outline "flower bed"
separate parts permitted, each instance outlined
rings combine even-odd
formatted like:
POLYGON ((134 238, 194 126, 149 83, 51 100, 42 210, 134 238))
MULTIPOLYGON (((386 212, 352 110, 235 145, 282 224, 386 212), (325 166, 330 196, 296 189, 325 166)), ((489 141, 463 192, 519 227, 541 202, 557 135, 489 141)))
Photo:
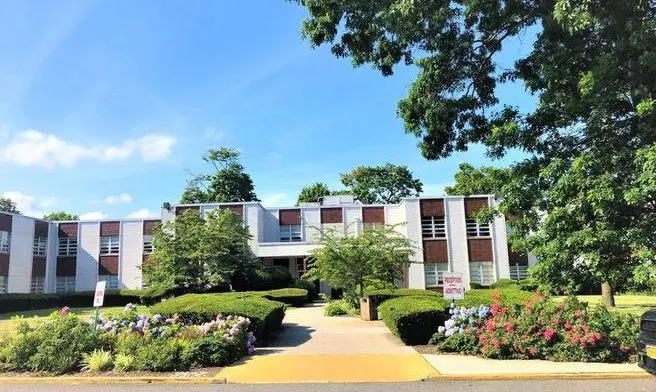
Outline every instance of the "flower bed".
POLYGON ((206 323, 195 325, 182 323, 178 317, 166 318, 157 314, 150 316, 137 314, 135 305, 127 304, 123 313, 106 318, 100 315, 86 322, 81 320, 65 308, 36 323, 21 323, 15 336, 0 344, 0 371, 42 371, 59 374, 82 369, 128 371, 137 370, 160 371, 182 370, 204 366, 224 366, 254 351, 255 336, 247 330, 250 323, 248 318, 230 315, 226 316, 219 315, 206 323))
POLYGON ((495 301, 489 308, 482 306, 475 308, 451 308, 450 317, 431 338, 431 343, 436 344, 439 351, 481 355, 488 358, 509 359, 545 359, 559 361, 621 362, 633 359, 635 355, 635 340, 640 325, 634 316, 611 313, 602 305, 589 310, 586 303, 570 298, 560 304, 552 302, 542 294, 535 294, 521 305, 503 305, 499 300, 499 293, 495 293, 495 301))

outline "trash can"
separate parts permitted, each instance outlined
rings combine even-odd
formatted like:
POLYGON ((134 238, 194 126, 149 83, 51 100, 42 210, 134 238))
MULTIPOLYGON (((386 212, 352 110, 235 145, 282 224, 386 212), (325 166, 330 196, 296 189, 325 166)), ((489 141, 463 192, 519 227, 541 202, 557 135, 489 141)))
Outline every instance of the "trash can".
POLYGON ((377 309, 377 305, 374 299, 370 297, 365 297, 360 299, 360 305, 361 319, 365 321, 374 321, 378 319, 377 309))

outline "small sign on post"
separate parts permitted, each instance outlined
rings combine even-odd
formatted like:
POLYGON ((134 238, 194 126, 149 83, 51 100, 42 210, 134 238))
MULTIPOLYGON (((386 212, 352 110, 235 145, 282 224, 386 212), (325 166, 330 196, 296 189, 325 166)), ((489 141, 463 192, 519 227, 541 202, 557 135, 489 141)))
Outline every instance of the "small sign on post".
POLYGON ((445 299, 464 299, 464 287, 462 275, 461 273, 448 272, 444 272, 443 277, 444 284, 443 287, 443 295, 445 299))
POLYGON ((98 281, 96 286, 94 298, 93 307, 97 308, 103 306, 105 290, 106 285, 106 281, 98 281))

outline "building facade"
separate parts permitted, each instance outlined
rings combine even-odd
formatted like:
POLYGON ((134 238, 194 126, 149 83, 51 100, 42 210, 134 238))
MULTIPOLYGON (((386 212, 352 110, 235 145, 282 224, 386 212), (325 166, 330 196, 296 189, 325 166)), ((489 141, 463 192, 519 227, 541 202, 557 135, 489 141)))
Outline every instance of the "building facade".
MULTIPOLYGON (((478 223, 473 215, 482 208, 495 205, 496 199, 490 195, 466 197, 456 196, 405 198, 400 204, 362 205, 349 196, 326 196, 320 203, 308 203, 295 207, 265 208, 258 202, 200 204, 193 205, 164 203, 161 219, 132 219, 68 222, 50 222, 18 215, 0 213, 0 293, 89 291, 94 289, 97 281, 106 280, 108 289, 142 287, 140 264, 152 251, 153 228, 159 223, 172 220, 186 210, 196 210, 200 215, 215 209, 228 209, 240 216, 252 236, 249 244, 255 256, 264 264, 283 266, 289 269, 293 277, 299 277, 308 269, 306 258, 318 245, 321 232, 330 229, 349 235, 356 235, 370 227, 393 225, 398 232, 413 242, 417 249, 402 282, 403 286, 413 288, 441 289, 443 272, 449 271, 462 273, 466 284, 474 283, 488 285, 501 278, 522 278, 530 261, 509 251, 505 218, 497 216, 491 223, 478 223)), ((325 285, 321 285, 322 292, 330 289, 325 285)))

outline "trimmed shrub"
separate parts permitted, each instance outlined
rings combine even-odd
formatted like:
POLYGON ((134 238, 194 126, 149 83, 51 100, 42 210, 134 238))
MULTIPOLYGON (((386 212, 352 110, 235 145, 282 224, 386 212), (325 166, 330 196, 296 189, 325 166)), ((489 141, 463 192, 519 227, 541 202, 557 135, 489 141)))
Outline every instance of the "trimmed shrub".
POLYGON ((293 285, 294 288, 298 288, 307 290, 308 294, 308 301, 311 302, 318 299, 318 295, 317 288, 314 282, 309 281, 301 278, 302 279, 296 279, 293 285))
POLYGON ((160 314, 165 317, 180 316, 185 322, 200 323, 207 322, 215 318, 217 314, 230 314, 248 317, 251 321, 250 330, 259 338, 268 338, 280 329, 285 312, 286 304, 260 297, 250 295, 238 296, 234 292, 224 294, 188 294, 165 301, 155 305, 151 309, 152 314, 160 314))
POLYGON ((404 296, 385 301, 378 309, 384 322, 392 332, 408 345, 426 344, 437 329, 449 317, 448 310, 449 305, 447 301, 439 297, 431 296, 404 296))
POLYGON ((398 288, 394 289, 377 289, 369 290, 365 291, 365 295, 370 297, 370 299, 374 304, 379 305, 385 301, 389 299, 401 297, 406 296, 422 296, 441 297, 440 293, 435 291, 420 289, 398 288))
POLYGON ((142 342, 138 346, 134 353, 135 361, 135 367, 141 370, 158 371, 184 370, 188 368, 190 364, 181 359, 182 346, 178 339, 142 339, 142 342))
POLYGON ((189 363, 191 367, 204 366, 224 366, 228 365, 245 354, 237 341, 231 341, 214 336, 205 336, 184 344, 181 355, 183 362, 189 363))
POLYGON ((470 285, 470 289, 483 289, 490 288, 487 286, 483 286, 482 284, 471 282, 470 285))
POLYGON ((530 279, 524 279, 519 281, 520 289, 524 291, 534 292, 540 289, 540 284, 537 280, 529 278, 530 279))
POLYGON ((301 307, 307 303, 308 303, 308 291, 304 289, 298 288, 286 288, 282 289, 279 289, 267 291, 262 294, 263 297, 274 301, 278 301, 294 307, 301 307))
POLYGON ((233 289, 237 291, 261 291, 277 289, 289 287, 293 281, 289 269, 281 266, 269 266, 258 265, 249 267, 244 270, 236 272, 232 277, 231 281, 233 289))
POLYGON ((465 299, 455 301, 457 305, 469 308, 472 307, 477 307, 481 305, 491 306, 495 301, 493 295, 495 291, 500 291, 500 302, 505 305, 520 305, 527 299, 531 298, 532 293, 523 291, 513 288, 508 288, 506 289, 495 290, 489 289, 476 289, 465 292, 465 299))
POLYGON ((509 288, 513 288, 518 289, 521 287, 520 286, 517 281, 516 281, 512 279, 499 279, 490 285, 490 288, 494 289, 509 288))
POLYGON ((336 300, 330 301, 324 310, 324 315, 331 317, 335 316, 350 315, 354 315, 358 314, 358 310, 350 304, 347 300, 342 299, 340 300, 336 300))
MULTIPOLYGON (((94 292, 76 292, 72 293, 54 293, 50 294, 40 293, 26 293, 4 294, 0 295, 0 308, 2 312, 14 312, 52 308, 60 308, 66 306, 74 308, 83 307, 91 307, 93 303, 94 292)), ((124 289, 122 290, 109 290, 105 292, 104 306, 122 306, 128 303, 140 303, 141 290, 136 290, 124 289)))

